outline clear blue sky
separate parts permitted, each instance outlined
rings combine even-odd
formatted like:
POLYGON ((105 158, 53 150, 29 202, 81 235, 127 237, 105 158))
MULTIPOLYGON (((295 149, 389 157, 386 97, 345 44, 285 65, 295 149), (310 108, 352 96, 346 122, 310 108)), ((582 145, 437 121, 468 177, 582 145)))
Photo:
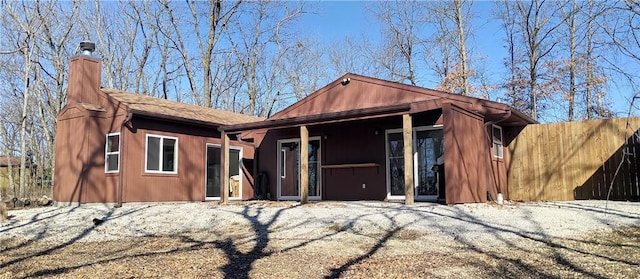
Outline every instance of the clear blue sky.
MULTIPOLYGON (((313 11, 317 14, 304 16, 301 22, 305 36, 314 36, 322 42, 330 42, 339 41, 348 36, 360 36, 364 34, 371 39, 379 39, 379 22, 367 11, 367 7, 373 6, 376 2, 366 1, 321 1, 317 3, 309 3, 318 8, 313 11)), ((496 19, 494 13, 495 3, 487 1, 475 1, 472 7, 474 18, 472 22, 473 35, 468 42, 468 47, 474 49, 476 55, 481 55, 485 57, 484 67, 487 74, 496 83, 502 80, 506 74, 503 64, 503 60, 507 53, 504 47, 505 43, 503 39, 504 35, 500 21, 496 19)), ((612 108, 620 117, 625 116, 629 105, 628 101, 634 93, 628 88, 610 88, 609 95, 613 103, 612 108)), ((427 87, 436 87, 435 83, 429 81, 420 85, 427 87)))

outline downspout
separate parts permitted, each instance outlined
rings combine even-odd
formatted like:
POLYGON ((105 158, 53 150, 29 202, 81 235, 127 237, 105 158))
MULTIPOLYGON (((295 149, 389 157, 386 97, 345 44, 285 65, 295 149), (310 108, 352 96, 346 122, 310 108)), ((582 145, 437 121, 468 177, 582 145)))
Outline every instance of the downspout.
MULTIPOLYGON (((512 113, 511 110, 507 110, 507 115, 502 118, 494 121, 490 121, 484 124, 485 126, 484 132, 487 137, 491 144, 492 142, 492 137, 488 132, 488 127, 496 124, 506 120, 510 117, 512 113)), ((497 180, 492 162, 491 163, 492 154, 490 154, 487 158, 490 167, 491 175, 491 176, 496 184, 497 185, 498 185, 497 180)), ((498 193, 502 193, 502 189, 498 187, 498 193)), ((490 184, 491 181, 487 181, 487 185, 491 185, 490 184)), ((492 198, 497 199, 497 196, 492 198)), ((503 139, 504 137, 504 132, 503 134, 503 139)), ((503 147, 504 149, 504 144, 503 147)))
POLYGON ((118 184, 117 203, 115 207, 117 208, 122 207, 123 199, 123 179, 125 167, 124 169, 123 165, 124 161, 123 157, 124 139, 124 129, 127 123, 130 123, 133 115, 132 112, 128 110, 126 116, 121 125, 120 130, 120 155, 119 153, 120 165, 118 184))

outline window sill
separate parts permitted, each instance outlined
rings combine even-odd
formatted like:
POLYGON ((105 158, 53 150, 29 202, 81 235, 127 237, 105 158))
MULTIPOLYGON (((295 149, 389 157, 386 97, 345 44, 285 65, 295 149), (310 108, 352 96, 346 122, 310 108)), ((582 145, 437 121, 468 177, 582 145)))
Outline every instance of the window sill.
POLYGON ((143 175, 144 176, 178 176, 178 173, 162 172, 144 172, 143 175))

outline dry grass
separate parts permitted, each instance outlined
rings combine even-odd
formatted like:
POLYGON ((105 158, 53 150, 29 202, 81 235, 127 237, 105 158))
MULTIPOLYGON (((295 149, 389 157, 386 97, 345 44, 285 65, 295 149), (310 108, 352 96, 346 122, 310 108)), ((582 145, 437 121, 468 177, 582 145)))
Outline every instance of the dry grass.
POLYGON ((35 241, 7 240, 0 242, 0 278, 52 277, 75 278, 92 278, 98 274, 105 278, 146 278, 150 277, 191 278, 390 278, 425 277, 489 278, 494 277, 546 278, 551 277, 636 278, 640 270, 640 227, 625 228, 612 232, 600 232, 578 238, 553 238, 544 240, 520 239, 494 247, 485 247, 454 239, 439 239, 410 230, 400 230, 388 235, 365 237, 354 235, 339 226, 329 226, 329 230, 335 231, 335 240, 321 240, 305 245, 293 245, 295 241, 286 239, 255 239, 233 235, 229 233, 216 236, 200 233, 172 236, 133 238, 119 241, 103 242, 75 242, 64 245, 35 241), (441 249, 422 250, 419 241, 441 245, 441 249))

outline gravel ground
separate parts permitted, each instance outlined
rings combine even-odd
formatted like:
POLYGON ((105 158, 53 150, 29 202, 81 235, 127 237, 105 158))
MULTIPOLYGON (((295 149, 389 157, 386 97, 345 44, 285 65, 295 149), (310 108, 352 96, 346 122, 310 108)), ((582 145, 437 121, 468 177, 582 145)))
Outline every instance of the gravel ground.
POLYGON ((461 238, 487 245, 497 245, 511 238, 527 237, 532 238, 564 237, 578 235, 593 231, 606 230, 629 226, 640 226, 640 203, 629 202, 575 201, 568 202, 516 203, 501 206, 488 204, 469 204, 449 206, 427 203, 420 203, 410 206, 398 203, 374 202, 320 202, 303 205, 287 202, 247 202, 222 205, 215 203, 126 203, 120 209, 103 205, 84 205, 76 207, 47 207, 10 211, 10 219, 2 223, 0 230, 0 239, 22 238, 60 243, 75 241, 87 242, 117 240, 130 237, 155 236, 167 236, 190 232, 201 232, 222 233, 250 227, 255 231, 268 231, 274 238, 297 238, 312 239, 324 235, 327 229, 374 235, 398 229, 403 229, 446 238, 461 238), (103 224, 96 226, 91 221, 95 218, 106 220, 103 224))
POLYGON ((84 205, 76 207, 49 207, 9 211, 10 219, 0 226, 0 278, 21 278, 45 276, 90 277, 96 274, 118 278, 159 277, 296 278, 306 277, 395 278, 418 277, 553 277, 634 278, 640 271, 640 203, 626 202, 576 201, 568 202, 513 203, 505 205, 488 204, 444 205, 424 203, 408 206, 398 203, 376 202, 317 202, 304 205, 291 202, 242 202, 225 205, 210 202, 184 203, 129 203, 120 208, 98 205, 84 205), (93 218, 104 220, 102 224, 94 226, 93 218))

